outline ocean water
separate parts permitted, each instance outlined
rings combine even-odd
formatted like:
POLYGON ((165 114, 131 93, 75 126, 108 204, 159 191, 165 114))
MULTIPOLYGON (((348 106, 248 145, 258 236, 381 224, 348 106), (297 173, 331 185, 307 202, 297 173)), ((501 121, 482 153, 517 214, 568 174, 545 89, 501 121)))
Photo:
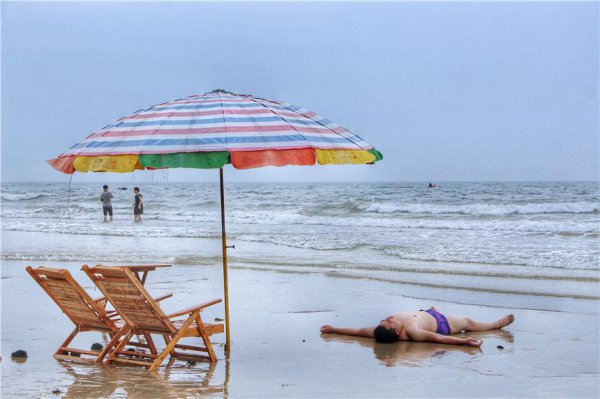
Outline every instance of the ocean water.
MULTIPOLYGON (((480 183, 443 183, 440 188, 428 189, 426 183, 226 183, 227 230, 229 242, 237 247, 229 252, 233 265, 300 272, 321 271, 347 277, 372 278, 423 286, 446 287, 474 292, 515 293, 597 300, 600 280, 600 194, 597 182, 534 182, 512 183, 484 182, 480 183)), ((133 184, 111 184, 115 222, 102 223, 99 184, 74 183, 69 191, 66 183, 2 183, 2 231, 8 239, 3 239, 2 258, 6 260, 38 260, 98 262, 166 262, 186 264, 218 263, 220 259, 220 220, 218 183, 139 183, 146 204, 143 223, 133 223, 133 184), (25 244, 32 236, 36 242, 25 244)))

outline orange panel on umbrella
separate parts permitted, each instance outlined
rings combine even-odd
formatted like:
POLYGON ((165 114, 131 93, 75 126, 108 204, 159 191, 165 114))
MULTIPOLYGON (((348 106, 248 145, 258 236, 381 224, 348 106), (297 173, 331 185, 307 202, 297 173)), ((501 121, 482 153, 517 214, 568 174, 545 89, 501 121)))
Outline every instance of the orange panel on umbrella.
POLYGON ((311 148, 303 148, 301 149, 273 150, 247 151, 230 151, 231 158, 231 162, 236 169, 246 169, 267 166, 303 165, 315 165, 316 159, 315 150, 311 148))
POLYGON ((57 170, 67 174, 73 174, 75 171, 73 164, 76 156, 63 156, 65 157, 60 157, 48 160, 47 162, 54 168, 57 170))

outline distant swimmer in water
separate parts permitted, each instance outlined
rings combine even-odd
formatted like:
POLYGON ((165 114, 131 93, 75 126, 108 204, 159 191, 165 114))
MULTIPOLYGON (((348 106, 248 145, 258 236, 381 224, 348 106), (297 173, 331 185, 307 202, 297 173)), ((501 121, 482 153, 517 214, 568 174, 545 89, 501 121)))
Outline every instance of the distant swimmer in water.
POLYGON ((429 188, 437 188, 440 186, 431 183, 430 181, 428 187, 429 188))
POLYGON ((515 319, 511 313, 493 322, 478 322, 466 317, 446 316, 439 312, 438 308, 432 307, 430 309, 417 311, 403 312, 390 316, 381 321, 377 327, 353 328, 342 328, 325 325, 320 328, 321 333, 368 337, 373 338, 378 342, 385 343, 391 343, 397 341, 412 341, 429 342, 453 345, 466 345, 476 347, 481 346, 483 340, 469 337, 456 337, 451 334, 473 331, 474 332, 500 329, 512 323, 515 319))

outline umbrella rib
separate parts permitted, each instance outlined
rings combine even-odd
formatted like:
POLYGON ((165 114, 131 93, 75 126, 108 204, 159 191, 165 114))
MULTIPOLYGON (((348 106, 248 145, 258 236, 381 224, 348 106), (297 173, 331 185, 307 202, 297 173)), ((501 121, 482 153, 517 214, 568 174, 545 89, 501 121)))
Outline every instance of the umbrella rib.
MULTIPOLYGON (((297 134, 302 137, 309 147, 310 148, 314 148, 310 145, 308 145, 308 141, 301 132, 299 132, 296 128, 275 112, 259 101, 255 101, 260 99, 252 96, 247 96, 249 97, 245 98, 263 107, 278 118, 287 125, 291 127, 292 127, 297 134)), ((263 100, 265 99, 261 99, 259 100, 263 100)))
MULTIPOLYGON (((155 134, 160 134, 159 131, 161 128, 168 120, 171 117, 184 106, 190 104, 190 102, 194 100, 194 96, 188 96, 180 99, 184 101, 176 105, 176 108, 172 109, 166 118, 162 119, 159 126, 154 129, 152 136, 157 135, 155 134)), ((156 104, 149 108, 151 110, 155 110, 156 105, 161 105, 166 103, 162 103, 160 104, 156 104)), ((161 154, 164 162, 166 153, 161 154)), ((182 152, 188 152, 187 150, 182 152)), ((178 101, 177 99, 173 101, 178 101)))
MULTIPOLYGON (((311 120, 316 123, 331 131, 334 130, 319 121, 303 113, 298 112, 285 105, 285 103, 276 102, 271 100, 261 98, 260 100, 274 103, 286 109, 291 112, 302 116, 306 118, 311 120)), ((364 147, 350 138, 342 136, 340 133, 334 132, 341 137, 354 144, 364 150, 364 147)), ((342 127, 342 128, 356 137, 362 141, 367 142, 359 136, 354 133, 349 131, 349 130, 342 127)), ((302 107, 295 106, 301 109, 302 107)), ((317 114, 316 114, 318 116, 322 116, 317 114)))
MULTIPOLYGON (((153 137, 160 129, 168 119, 170 117, 172 117, 175 112, 180 110, 184 105, 188 104, 192 101, 192 97, 187 97, 187 101, 186 99, 185 102, 181 103, 169 113, 168 117, 163 119, 158 127, 154 129, 154 131, 152 134, 153 137)), ((164 161, 165 154, 163 152, 162 156, 164 161)), ((150 108, 154 110, 154 106, 150 108)))
POLYGON ((223 103, 222 98, 220 93, 219 92, 218 96, 221 106, 220 108, 223 121, 224 135, 225 141, 224 146, 225 150, 229 152, 228 137, 227 126, 225 118, 223 103))
MULTIPOLYGON (((122 123, 131 120, 131 116, 138 114, 140 112, 151 111, 149 110, 155 111, 155 107, 159 105, 168 104, 170 102, 155 104, 147 108, 141 109, 131 114, 122 117, 117 120, 117 123, 110 124, 105 126, 101 130, 109 129, 99 135, 101 137, 110 132, 110 129, 114 127, 118 127, 122 123)), ((169 113, 167 117, 163 119, 157 127, 152 132, 151 136, 155 136, 163 125, 169 119, 167 118, 172 117, 175 112, 181 109, 181 107, 189 103, 193 99, 189 98, 184 102, 179 104, 169 113)), ((141 149, 136 153, 131 151, 131 155, 141 155, 145 152, 141 149)), ((78 143, 73 146, 79 145, 78 143)))

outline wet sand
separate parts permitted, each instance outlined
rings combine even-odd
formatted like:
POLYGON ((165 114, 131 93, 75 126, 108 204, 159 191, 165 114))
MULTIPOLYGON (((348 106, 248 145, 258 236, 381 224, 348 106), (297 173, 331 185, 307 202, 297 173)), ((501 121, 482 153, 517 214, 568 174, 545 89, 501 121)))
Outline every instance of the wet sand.
MULTIPOLYGON (((593 397, 599 396, 598 301, 564 298, 548 302, 533 296, 519 298, 504 294, 471 295, 465 291, 409 286, 400 283, 338 276, 316 270, 302 273, 236 265, 230 270, 231 330, 233 341, 230 359, 224 357, 224 334, 213 336, 219 362, 212 366, 207 363, 189 364, 179 361, 152 374, 138 367, 78 365, 55 361, 51 354, 74 327, 24 270, 29 263, 24 261, 2 261, 2 397, 81 398, 97 397, 162 398, 207 397, 357 397, 593 397), (514 313, 517 321, 503 331, 468 334, 485 340, 481 349, 422 343, 375 344, 371 339, 319 334, 319 327, 324 324, 344 326, 368 326, 397 311, 423 308, 433 304, 446 314, 465 315, 484 321, 494 320, 507 313, 514 313), (22 364, 11 360, 10 352, 25 349, 30 357, 22 364)), ((175 297, 162 303, 165 311, 173 311, 222 295, 222 279, 219 264, 206 265, 177 265, 151 273, 146 286, 153 295, 175 292, 175 297)), ((32 266, 43 265, 68 268, 93 297, 99 296, 80 269, 82 262, 57 263, 35 261, 32 266)), ((107 339, 99 334, 90 333, 78 342, 82 348, 107 339)), ((223 318, 224 308, 219 305, 202 315, 206 321, 223 318)))

